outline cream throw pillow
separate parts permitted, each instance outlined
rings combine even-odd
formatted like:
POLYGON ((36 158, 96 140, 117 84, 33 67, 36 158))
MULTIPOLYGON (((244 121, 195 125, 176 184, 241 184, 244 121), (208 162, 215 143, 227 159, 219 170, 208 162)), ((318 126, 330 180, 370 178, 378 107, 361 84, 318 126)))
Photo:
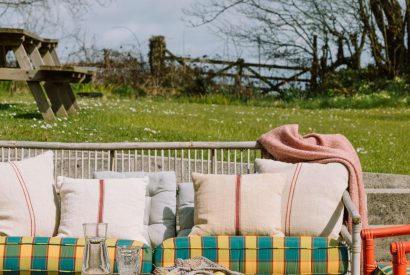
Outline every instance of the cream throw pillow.
POLYGON ((19 161, 15 161, 4 163, 0 163, 0 235, 13 236, 44 236, 51 237, 56 233, 57 217, 57 209, 56 196, 54 192, 54 174, 53 151, 48 151, 40 155, 19 161))
POLYGON ((193 182, 195 193, 195 199, 194 226, 191 231, 190 235, 199 235, 203 236, 210 235, 283 235, 280 229, 281 223, 281 196, 286 180, 284 174, 257 174, 237 176, 233 175, 208 175, 196 173, 192 173, 193 182))
POLYGON ((259 173, 287 173, 287 182, 283 192, 282 203, 282 231, 288 236, 299 236, 304 235, 330 237, 337 239, 340 233, 343 221, 343 209, 342 196, 348 185, 348 171, 342 164, 336 163, 323 164, 313 163, 300 163, 294 164, 271 160, 263 159, 256 159, 256 171, 259 173))
POLYGON ((108 179, 101 180, 97 179, 75 179, 64 177, 58 177, 57 182, 57 190, 60 195, 61 205, 61 211, 60 224, 58 230, 58 236, 63 237, 83 237, 83 223, 90 223, 101 222, 108 223, 107 236, 109 238, 127 239, 140 241, 149 244, 144 236, 144 217, 146 188, 148 183, 148 178, 108 179))

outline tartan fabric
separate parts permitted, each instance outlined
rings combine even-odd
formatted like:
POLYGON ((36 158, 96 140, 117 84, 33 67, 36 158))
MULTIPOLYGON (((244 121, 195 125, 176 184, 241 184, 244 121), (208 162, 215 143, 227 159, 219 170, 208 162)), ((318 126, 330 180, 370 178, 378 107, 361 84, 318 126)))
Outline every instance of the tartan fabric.
POLYGON ((159 267, 166 266, 173 266, 177 258, 187 259, 197 256, 203 256, 229 269, 247 274, 345 274, 348 269, 348 251, 345 245, 333 239, 321 237, 280 237, 258 236, 194 236, 190 237, 180 237, 166 240, 159 246, 155 249, 153 262, 155 266, 159 267))
MULTIPOLYGON (((0 236, 0 273, 11 274, 50 274, 59 272, 70 273, 81 272, 82 262, 82 258, 85 240, 76 238, 42 237, 10 237, 0 236)), ((123 245, 142 246, 141 264, 140 269, 141 273, 150 273, 152 270, 152 251, 150 247, 138 241, 126 240, 109 239, 106 241, 110 260, 111 272, 117 273, 117 269, 115 259, 117 245, 123 245)))
MULTIPOLYGON (((375 272, 372 274, 377 275, 392 275, 393 273, 393 267, 392 263, 378 263, 375 272)), ((406 274, 409 275, 410 275, 410 265, 407 265, 407 269, 406 274)))

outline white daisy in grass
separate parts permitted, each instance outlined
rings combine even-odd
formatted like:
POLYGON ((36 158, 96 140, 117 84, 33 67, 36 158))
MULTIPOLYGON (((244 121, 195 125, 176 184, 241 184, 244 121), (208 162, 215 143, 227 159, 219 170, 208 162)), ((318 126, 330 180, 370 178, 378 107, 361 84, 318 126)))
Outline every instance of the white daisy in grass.
POLYGON ((367 150, 366 152, 365 148, 361 147, 357 147, 359 148, 356 148, 356 152, 360 154, 367 154, 367 150))
POLYGON ((144 128, 144 132, 146 132, 154 134, 160 133, 159 129, 158 131, 153 129, 148 128, 144 128))

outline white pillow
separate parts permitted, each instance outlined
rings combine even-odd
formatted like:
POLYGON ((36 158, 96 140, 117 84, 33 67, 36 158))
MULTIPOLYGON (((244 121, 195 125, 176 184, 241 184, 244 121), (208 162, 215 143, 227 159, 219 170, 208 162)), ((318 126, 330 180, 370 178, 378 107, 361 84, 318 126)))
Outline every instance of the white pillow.
POLYGON ((203 236, 212 235, 253 235, 284 236, 280 229, 281 225, 281 199, 282 191, 286 181, 285 175, 281 174, 254 174, 237 176, 235 175, 221 175, 192 173, 193 184, 195 192, 195 205, 194 220, 195 224, 191 231, 190 235, 199 235, 203 236))
POLYGON ((57 198, 54 192, 54 174, 53 151, 48 151, 40 155, 23 160, 4 163, 0 163, 0 235, 13 236, 42 236, 51 237, 56 233, 57 217, 57 198))
POLYGON ((298 163, 294 164, 264 159, 255 159, 257 173, 287 173, 287 182, 284 189, 282 199, 282 231, 288 236, 301 236, 305 235, 338 238, 341 230, 343 219, 343 209, 342 196, 348 185, 348 171, 342 164, 338 163, 321 164, 315 163, 298 163))
POLYGON ((107 237, 112 238, 127 239, 140 241, 149 244, 144 235, 144 222, 145 200, 146 188, 148 184, 148 177, 140 178, 116 179, 75 179, 64 177, 58 177, 57 182, 57 191, 60 195, 61 205, 61 211, 60 224, 58 230, 58 236, 63 237, 83 237, 83 223, 90 223, 101 222, 108 223, 107 237))

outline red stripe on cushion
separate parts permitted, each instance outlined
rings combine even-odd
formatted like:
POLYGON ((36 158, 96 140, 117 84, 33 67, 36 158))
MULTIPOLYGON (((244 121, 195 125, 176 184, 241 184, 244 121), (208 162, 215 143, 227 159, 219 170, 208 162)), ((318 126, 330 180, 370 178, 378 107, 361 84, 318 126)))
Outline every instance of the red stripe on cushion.
POLYGON ((19 183, 22 189, 25 199, 29 213, 30 221, 30 232, 31 236, 35 236, 36 232, 36 223, 34 211, 31 200, 30 195, 27 188, 27 185, 23 178, 19 169, 15 163, 13 162, 9 162, 15 173, 19 183))
POLYGON ((241 186, 241 176, 239 175, 237 175, 236 182, 236 189, 235 187, 236 193, 236 198, 235 202, 236 206, 235 215, 235 235, 240 235, 240 201, 241 195, 240 190, 241 186))
POLYGON ((98 182, 100 183, 99 190, 100 188, 99 204, 98 219, 98 223, 103 223, 103 219, 104 201, 104 180, 102 179, 98 182))
POLYGON ((290 188, 288 197, 287 208, 285 224, 285 234, 288 236, 290 236, 291 215, 293 204, 294 195, 297 182, 302 165, 302 163, 298 163, 296 166, 294 174, 292 180, 290 188))

